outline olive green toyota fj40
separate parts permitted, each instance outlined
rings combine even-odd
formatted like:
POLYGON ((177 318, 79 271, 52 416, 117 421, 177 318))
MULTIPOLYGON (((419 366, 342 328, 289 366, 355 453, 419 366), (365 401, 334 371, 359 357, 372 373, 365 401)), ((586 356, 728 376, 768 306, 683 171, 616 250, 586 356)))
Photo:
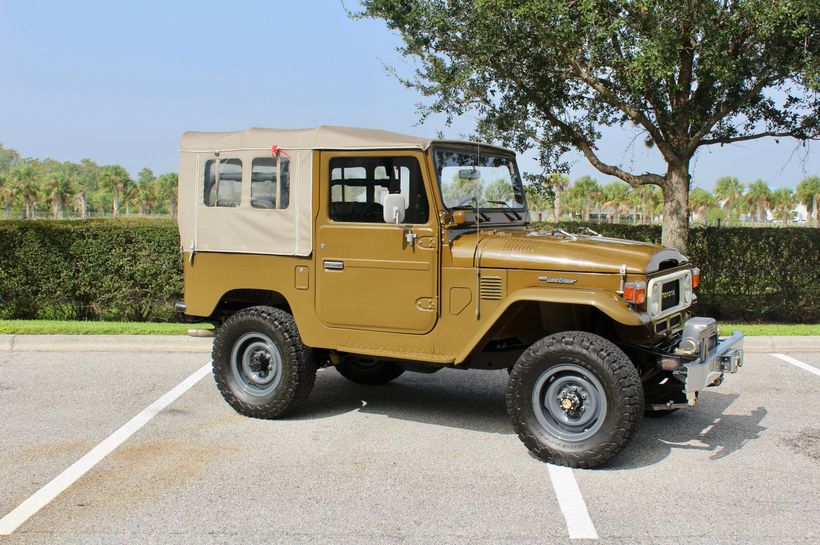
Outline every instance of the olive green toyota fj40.
POLYGON ((213 373, 220 392, 236 411, 256 418, 277 418, 293 410, 308 397, 318 366, 332 366, 353 382, 376 385, 396 379, 404 372, 444 369, 508 369, 507 408, 512 424, 524 444, 542 460, 575 467, 592 467, 607 461, 628 443, 645 412, 661 414, 695 404, 699 393, 742 365, 742 334, 720 340, 715 320, 690 315, 700 274, 680 252, 654 245, 584 233, 532 229, 514 152, 492 145, 418 138, 379 130, 321 127, 295 130, 252 129, 240 132, 186 133, 181 141, 178 219, 184 254, 185 294, 177 309, 188 319, 214 322, 213 373))

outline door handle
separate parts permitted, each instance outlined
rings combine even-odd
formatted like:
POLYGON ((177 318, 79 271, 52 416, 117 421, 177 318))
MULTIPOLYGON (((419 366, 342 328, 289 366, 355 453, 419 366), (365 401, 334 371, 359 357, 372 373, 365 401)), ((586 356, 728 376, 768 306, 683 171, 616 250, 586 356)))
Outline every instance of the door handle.
POLYGON ((324 270, 344 270, 344 262, 340 260, 323 260, 324 270))

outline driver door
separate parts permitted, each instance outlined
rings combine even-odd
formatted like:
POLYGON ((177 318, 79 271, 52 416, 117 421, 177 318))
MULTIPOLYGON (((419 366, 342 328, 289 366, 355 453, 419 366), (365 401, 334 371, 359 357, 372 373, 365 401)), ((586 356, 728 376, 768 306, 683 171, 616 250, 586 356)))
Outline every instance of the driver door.
POLYGON ((319 318, 329 327, 421 334, 431 331, 437 321, 438 243, 436 219, 430 204, 425 164, 421 152, 322 152, 320 163, 320 206, 316 232, 317 284, 315 305, 319 318), (382 203, 385 195, 398 193, 405 197, 404 219, 398 224, 385 222, 382 203))

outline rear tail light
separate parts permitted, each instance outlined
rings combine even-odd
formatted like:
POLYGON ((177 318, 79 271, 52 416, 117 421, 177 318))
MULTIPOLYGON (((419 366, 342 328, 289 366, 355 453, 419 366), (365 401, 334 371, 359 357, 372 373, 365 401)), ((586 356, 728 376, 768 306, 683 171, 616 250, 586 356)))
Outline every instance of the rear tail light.
POLYGON ((642 281, 637 282, 631 282, 624 284, 623 296, 625 301, 635 304, 643 304, 646 300, 646 283, 642 281))
POLYGON ((700 272, 699 268, 693 268, 692 271, 692 287, 695 288, 699 286, 700 276, 700 272))

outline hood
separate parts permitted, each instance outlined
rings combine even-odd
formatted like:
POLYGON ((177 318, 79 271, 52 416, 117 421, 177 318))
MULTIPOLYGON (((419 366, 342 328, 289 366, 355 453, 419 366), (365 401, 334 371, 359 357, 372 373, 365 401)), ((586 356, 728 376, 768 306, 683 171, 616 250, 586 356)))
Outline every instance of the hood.
POLYGON ((527 269, 575 272, 619 273, 623 265, 630 274, 650 274, 660 269, 663 262, 665 269, 688 262, 686 258, 676 250, 648 243, 606 237, 570 234, 553 231, 537 231, 519 230, 513 231, 489 230, 464 234, 452 241, 452 252, 455 266, 472 267, 477 256, 479 267, 507 269, 527 269))

